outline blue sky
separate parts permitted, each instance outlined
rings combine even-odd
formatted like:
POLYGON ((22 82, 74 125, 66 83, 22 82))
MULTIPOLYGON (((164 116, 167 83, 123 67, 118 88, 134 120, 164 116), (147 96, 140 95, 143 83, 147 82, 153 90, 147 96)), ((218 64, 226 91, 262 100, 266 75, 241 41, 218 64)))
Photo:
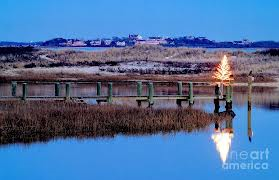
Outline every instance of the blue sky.
POLYGON ((155 35, 168 36, 174 37, 188 35, 203 36, 220 41, 225 40, 236 40, 246 38, 253 40, 274 40, 279 41, 279 0, 170 0, 0 0, 0 41, 34 41, 45 40, 56 37, 93 39, 99 37, 126 36, 131 33, 139 33, 146 37, 155 35))

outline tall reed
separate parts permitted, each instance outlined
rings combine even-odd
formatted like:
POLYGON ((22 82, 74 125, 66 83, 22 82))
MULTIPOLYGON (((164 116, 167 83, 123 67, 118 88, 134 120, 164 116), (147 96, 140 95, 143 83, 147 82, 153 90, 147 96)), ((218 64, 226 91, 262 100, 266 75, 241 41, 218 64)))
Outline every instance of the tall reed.
POLYGON ((212 123, 221 120, 221 117, 216 116, 194 109, 158 109, 136 108, 125 106, 107 105, 95 106, 84 104, 79 104, 71 102, 49 102, 36 101, 32 102, 0 102, 0 144, 18 143, 28 143, 34 141, 44 141, 58 137, 91 137, 114 136, 118 134, 133 135, 139 135, 159 133, 167 133, 175 131, 191 132, 191 131, 203 129, 212 123))

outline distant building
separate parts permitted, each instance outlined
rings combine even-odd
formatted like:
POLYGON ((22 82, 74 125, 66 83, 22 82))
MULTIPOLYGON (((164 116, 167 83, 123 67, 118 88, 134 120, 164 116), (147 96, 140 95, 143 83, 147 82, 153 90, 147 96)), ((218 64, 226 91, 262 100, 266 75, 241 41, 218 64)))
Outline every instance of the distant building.
POLYGON ((248 45, 252 43, 247 39, 243 39, 242 41, 233 41, 233 44, 238 45, 248 45))
POLYGON ((87 46, 87 45, 84 41, 78 40, 79 41, 74 41, 71 46, 76 47, 87 46))
POLYGON ((247 45, 253 43, 247 39, 243 39, 243 44, 247 45))
POLYGON ((198 40, 206 40, 206 37, 197 37, 198 40))
POLYGON ((158 45, 167 44, 167 40, 165 38, 161 37, 150 37, 149 39, 145 40, 138 40, 137 39, 136 44, 140 44, 153 45, 158 45))
POLYGON ((94 40, 90 41, 90 45, 93 46, 101 46, 102 45, 102 41, 98 39, 99 40, 94 40))
POLYGON ((116 44, 117 47, 125 47, 126 45, 125 41, 117 41, 116 44))
POLYGON ((104 41, 103 39, 103 44, 106 46, 111 46, 112 42, 113 41, 109 39, 105 39, 104 41))
POLYGON ((153 37, 149 37, 149 40, 155 40, 160 41, 161 40, 165 40, 165 38, 164 37, 156 36, 151 36, 153 37))
POLYGON ((135 41, 139 40, 143 40, 143 37, 141 35, 135 34, 130 34, 129 36, 129 40, 137 40, 135 41))

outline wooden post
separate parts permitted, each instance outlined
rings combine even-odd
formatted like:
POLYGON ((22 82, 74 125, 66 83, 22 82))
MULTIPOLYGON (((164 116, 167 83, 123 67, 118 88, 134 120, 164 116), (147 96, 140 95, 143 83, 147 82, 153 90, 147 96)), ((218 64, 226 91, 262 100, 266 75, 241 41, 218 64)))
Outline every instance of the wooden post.
POLYGON ((214 109, 214 113, 219 113, 220 107, 220 98, 219 100, 220 94, 220 86, 217 84, 215 87, 215 93, 216 99, 215 97, 214 102, 215 108, 214 109))
POLYGON ((232 100, 232 87, 233 86, 230 85, 226 86, 226 100, 227 102, 231 102, 232 100))
POLYGON ((148 85, 148 99, 149 107, 153 107, 152 106, 154 103, 154 87, 152 82, 149 82, 148 85))
POLYGON ((227 86, 226 87, 226 99, 225 97, 226 103, 226 107, 225 105, 226 111, 231 111, 232 109, 232 87, 233 86, 229 85, 227 86))
POLYGON ((58 97, 60 96, 60 83, 55 83, 55 96, 58 97))
MULTIPOLYGON (((177 94, 178 96, 182 96, 183 94, 183 87, 181 86, 183 86, 181 81, 177 82, 177 94)), ((177 99, 176 102, 179 107, 183 106, 182 105, 182 101, 179 99, 177 99)))
POLYGON ((193 83, 191 82, 189 82, 189 104, 191 107, 194 103, 194 99, 193 90, 193 83))
POLYGON ((97 96, 101 96, 101 82, 97 82, 97 96))
POLYGON ((142 96, 142 83, 143 82, 139 81, 137 83, 137 96, 140 97, 142 96))
POLYGON ((17 93, 17 82, 13 81, 11 85, 11 90, 13 98, 14 97, 16 97, 17 93))
POLYGON ((248 76, 248 138, 251 143, 253 134, 252 130, 251 114, 252 108, 252 83, 254 79, 252 76, 248 76))
POLYGON ((182 85, 183 85, 181 81, 177 82, 177 91, 178 89, 177 95, 183 95, 183 90, 182 85))
POLYGON ((25 101, 26 101, 27 97, 27 92, 28 94, 27 89, 27 83, 23 83, 22 86, 22 100, 25 101))
POLYGON ((113 93, 112 84, 113 86, 112 82, 109 82, 108 85, 108 94, 107 101, 108 103, 112 103, 113 99, 113 93))
POLYGON ((65 100, 70 100, 70 83, 66 83, 66 87, 65 92, 66 95, 65 100))
MULTIPOLYGON (((140 97, 142 96, 142 83, 143 82, 139 81, 137 83, 137 96, 140 97)), ((141 100, 137 101, 138 105, 138 107, 141 107, 141 101, 139 101, 141 100)))
MULTIPOLYGON (((101 94, 101 82, 97 82, 97 88, 96 86, 97 90, 97 94, 96 92, 97 96, 101 96, 102 92, 101 94)), ((96 101, 98 105, 101 103, 101 100, 97 98, 96 101)))

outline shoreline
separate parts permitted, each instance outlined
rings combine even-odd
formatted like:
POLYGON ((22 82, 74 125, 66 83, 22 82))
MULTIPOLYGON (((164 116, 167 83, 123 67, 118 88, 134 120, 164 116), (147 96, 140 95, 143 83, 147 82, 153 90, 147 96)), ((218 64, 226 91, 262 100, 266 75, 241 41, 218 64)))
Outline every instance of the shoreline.
MULTIPOLYGON (((5 82, 20 81, 37 82, 35 81, 50 82, 67 82, 65 81, 76 82, 104 81, 106 82, 111 81, 115 82, 124 81, 145 81, 166 82, 170 82, 179 81, 186 82, 190 81, 195 82, 203 82, 214 83, 215 81, 212 77, 213 73, 187 74, 169 75, 139 74, 135 73, 131 74, 111 73, 96 74, 89 71, 91 67, 64 67, 60 68, 43 68, 16 70, 11 70, 5 71, 0 74, 0 82, 4 83, 5 82)), ((273 86, 279 83, 279 76, 273 75, 268 76, 266 75, 259 75, 255 75, 255 79, 254 83, 262 86, 266 86, 268 84, 273 86)), ((232 82, 235 84, 242 84, 247 82, 247 75, 243 74, 244 75, 238 75, 233 78, 236 79, 232 82)))

